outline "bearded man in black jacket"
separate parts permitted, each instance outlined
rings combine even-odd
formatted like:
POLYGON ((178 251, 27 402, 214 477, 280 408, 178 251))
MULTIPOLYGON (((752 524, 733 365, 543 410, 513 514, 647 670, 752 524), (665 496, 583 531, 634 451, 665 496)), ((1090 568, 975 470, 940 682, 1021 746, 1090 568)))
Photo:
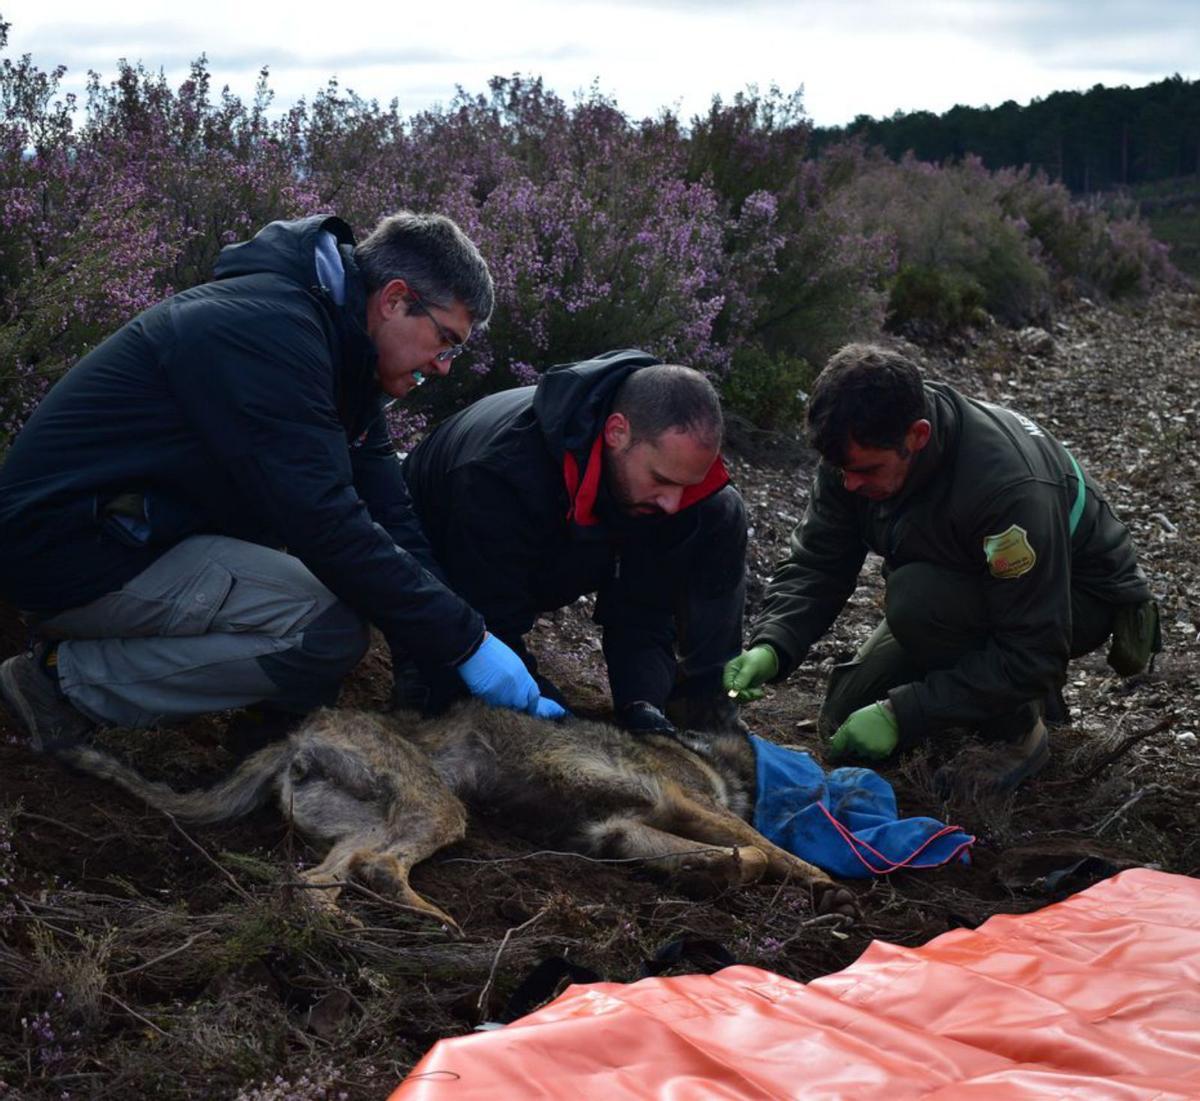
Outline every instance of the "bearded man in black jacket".
MULTIPOLYGON (((670 730, 673 722, 697 730, 737 723, 736 708, 720 689, 721 669, 740 649, 747 530, 744 506, 719 457, 724 424, 716 391, 703 375, 687 367, 663 364, 643 351, 624 350, 549 369, 538 384, 490 395, 443 423, 410 454, 403 471, 421 522, 449 582, 536 674, 537 663, 522 639, 540 615, 593 592, 617 720, 634 731, 670 730)), ((413 689, 437 710, 459 687, 433 670, 421 669, 413 689)), ((557 698, 557 688, 540 678, 541 692, 557 698)))
POLYGON ((334 702, 341 679, 366 651, 368 623, 381 629, 399 666, 416 655, 489 702, 557 718, 564 710, 542 697, 517 656, 485 628, 485 618, 448 587, 415 518, 384 419, 385 398, 402 398, 427 374, 445 374, 475 327, 486 325, 494 303, 492 280, 480 253, 455 224, 444 217, 403 212, 385 220, 357 247, 348 224, 328 215, 270 224, 251 240, 222 249, 212 282, 184 291, 137 316, 77 363, 49 393, 17 438, 0 473, 0 595, 22 610, 40 643, 0 666, 0 694, 42 750, 85 739, 95 724, 145 726, 258 702, 292 713, 334 702))

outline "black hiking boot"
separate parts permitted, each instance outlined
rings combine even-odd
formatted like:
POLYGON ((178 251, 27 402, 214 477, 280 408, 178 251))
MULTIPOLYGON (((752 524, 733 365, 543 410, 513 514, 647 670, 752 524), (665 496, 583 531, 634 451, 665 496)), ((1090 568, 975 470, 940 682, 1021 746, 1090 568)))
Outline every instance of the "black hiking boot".
POLYGON ((956 797, 966 799, 1001 796, 1010 793, 1024 781, 1040 772, 1049 760, 1049 740, 1045 724, 1039 715, 1031 727, 1019 736, 1003 742, 994 742, 968 747, 934 773, 934 788, 942 798, 956 797))
POLYGON ((42 642, 33 651, 10 658, 0 664, 0 697, 29 733, 31 748, 36 752, 52 753, 87 743, 95 727, 94 723, 71 705, 59 687, 58 677, 53 665, 53 652, 42 642))
POLYGON ((1071 720, 1070 713, 1061 688, 1050 688, 1043 701, 1043 716, 1046 726, 1052 728, 1058 728, 1069 724, 1071 720))

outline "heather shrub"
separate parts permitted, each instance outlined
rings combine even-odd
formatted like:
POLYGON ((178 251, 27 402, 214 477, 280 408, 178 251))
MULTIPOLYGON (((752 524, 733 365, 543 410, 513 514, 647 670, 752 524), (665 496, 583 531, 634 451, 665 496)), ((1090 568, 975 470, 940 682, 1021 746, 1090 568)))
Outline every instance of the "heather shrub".
POLYGON ((49 384, 126 319, 160 298, 209 278, 218 250, 274 219, 325 211, 341 214, 361 235, 396 208, 441 210, 459 222, 489 260, 496 283, 496 313, 450 377, 434 381, 390 415, 398 445, 409 447, 426 425, 485 392, 535 381, 549 365, 633 345, 720 376, 731 403, 779 428, 800 416, 793 396, 808 370, 850 339, 873 336, 884 323, 944 333, 974 322, 982 309, 1014 326, 1044 316, 1054 292, 1117 295, 1141 291, 1172 271, 1142 224, 1074 204, 1064 190, 1026 172, 988 173, 977 160, 944 168, 907 159, 898 165, 852 141, 809 156, 810 132, 798 93, 750 88, 685 124, 670 110, 638 122, 593 88, 568 104, 533 77, 495 77, 481 95, 460 91, 451 103, 403 120, 395 105, 363 99, 334 81, 278 116, 264 69, 251 102, 213 91, 203 56, 176 89, 161 75, 121 61, 111 83, 92 74, 83 108, 59 91, 63 70, 40 71, 27 58, 0 60, 0 330, 0 452, 49 384))
POLYGON ((899 270, 892 284, 888 307, 887 324, 892 329, 925 332, 932 336, 943 337, 980 323, 986 315, 984 310, 985 292, 981 285, 971 276, 961 272, 949 271, 908 263, 899 270))
POLYGON ((639 345, 665 357, 709 367, 722 367, 727 353, 712 342, 712 321, 721 307, 722 221, 717 199, 707 187, 674 178, 652 160, 637 156, 635 150, 596 173, 565 166, 539 187, 526 177, 496 187, 482 206, 482 244, 491 260, 502 310, 489 336, 492 363, 568 359, 623 345, 639 345))
POLYGON ((995 178, 973 157, 958 166, 938 167, 907 156, 899 165, 880 159, 868 160, 845 189, 866 228, 893 236, 899 271, 909 271, 899 282, 900 296, 896 297, 897 280, 892 282, 889 315, 939 325, 953 318, 966 324, 978 304, 1007 324, 1015 326, 1042 318, 1049 305, 1049 279, 1038 259, 1038 249, 1017 220, 1008 216, 998 202, 995 178))
POLYGON ((1153 238, 1149 225, 1138 218, 1106 220, 1103 244, 1092 258, 1091 275, 1095 286, 1106 296, 1116 298, 1132 295, 1146 295, 1156 286, 1186 282, 1170 261, 1167 246, 1153 238))
POLYGON ((801 423, 804 415, 807 394, 816 373, 807 360, 785 354, 773 355, 758 345, 746 343, 733 352, 731 368, 722 385, 722 397, 726 408, 761 428, 776 431, 801 423))
POLYGON ((1168 260, 1166 247, 1152 238, 1149 227, 1132 209, 1115 210, 1074 199, 1062 184, 1049 181, 1045 174, 1027 169, 1004 169, 993 174, 1001 208, 1021 225, 1038 246, 1038 254, 1053 282, 1059 299, 1067 299, 1080 295, 1115 299, 1148 293, 1154 286, 1176 282, 1180 277, 1168 260))
POLYGON ((250 236, 265 223, 280 217, 296 217, 322 210, 321 198, 309 173, 301 171, 296 156, 307 137, 301 116, 294 112, 271 124, 266 117, 271 98, 265 70, 260 77, 254 101, 248 106, 226 90, 213 99, 206 64, 203 58, 192 65, 190 76, 173 92, 162 76, 122 62, 117 79, 105 86, 92 75, 84 124, 76 143, 112 176, 112 184, 100 192, 107 205, 127 205, 120 189, 132 191, 132 200, 151 214, 165 248, 175 249, 169 263, 155 264, 159 285, 150 300, 207 280, 221 246, 250 236))
MULTIPOLYGON (((82 124, 75 128, 73 96, 57 97, 63 71, 41 72, 27 58, 0 61, 0 181, 6 193, 0 220, 0 355, 7 366, 0 376, 0 448, 11 438, 52 380, 128 318, 174 291, 207 279, 220 246, 247 235, 267 220, 316 210, 318 197, 297 170, 293 148, 285 139, 295 118, 268 125, 265 112, 271 98, 263 76, 255 102, 249 109, 227 92, 213 102, 203 58, 193 66, 190 78, 173 91, 161 76, 121 63, 117 79, 105 86, 93 73, 82 124)), ((0 23, 0 47, 7 37, 0 23)))
POLYGON ((744 341, 760 346, 773 357, 819 364, 845 342, 878 333, 883 320, 883 287, 894 266, 894 252, 888 235, 866 229, 844 200, 845 175, 835 155, 815 161, 792 160, 789 182, 778 194, 761 190, 746 196, 727 234, 726 306, 718 320, 718 335, 736 351, 744 341))
POLYGON ((706 180, 722 197, 736 215, 748 198, 756 193, 784 194, 793 185, 798 167, 806 156, 810 132, 799 91, 786 94, 773 84, 764 94, 755 86, 736 94, 728 104, 715 96, 706 115, 692 119, 687 145, 686 176, 691 181, 706 180))
POLYGON ((546 366, 623 346, 639 346, 668 359, 720 371, 728 361, 728 349, 713 339, 713 324, 723 305, 722 282, 726 217, 718 197, 708 186, 683 179, 681 138, 653 125, 634 126, 612 103, 594 92, 571 107, 543 89, 540 81, 496 78, 487 97, 461 95, 447 110, 423 113, 412 124, 423 151, 410 158, 410 192, 460 221, 488 258, 496 284, 497 308, 485 340, 478 341, 465 369, 421 392, 419 401, 438 415, 484 392, 533 381, 546 366), (424 159, 436 149, 439 171, 428 171, 424 159), (452 176, 439 169, 447 154, 458 169, 452 176))
MULTIPOLYGON (((402 208, 423 209, 430 205, 426 189, 414 185, 419 173, 413 159, 421 157, 422 149, 410 139, 394 101, 382 109, 375 100, 365 100, 333 79, 309 101, 298 102, 271 134, 272 145, 286 152, 291 172, 303 179, 309 193, 305 197, 313 212, 335 212, 364 235, 382 216, 402 208)), ((460 169, 454 150, 445 149, 421 162, 444 179, 452 179, 460 169)))
POLYGON ((878 333, 882 325, 886 300, 885 287, 896 266, 896 251, 891 233, 865 223, 845 182, 844 167, 836 156, 800 165, 791 196, 779 205, 788 208, 790 225, 776 259, 775 272, 767 272, 758 291, 762 305, 749 330, 772 352, 790 354, 820 365, 843 344, 878 333))

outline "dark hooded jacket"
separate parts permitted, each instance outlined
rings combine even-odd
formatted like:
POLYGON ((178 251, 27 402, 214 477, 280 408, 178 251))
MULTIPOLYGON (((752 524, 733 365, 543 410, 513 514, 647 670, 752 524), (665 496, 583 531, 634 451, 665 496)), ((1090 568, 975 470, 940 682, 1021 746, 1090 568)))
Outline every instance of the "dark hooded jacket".
POLYGON ((320 216, 269 224, 254 239, 222 249, 212 282, 172 296, 132 320, 77 363, 44 399, 15 442, 0 473, 0 592, 18 607, 42 614, 78 606, 121 587, 182 538, 195 533, 221 534, 294 553, 337 596, 381 629, 390 642, 434 662, 455 663, 477 645, 484 629, 479 615, 442 584, 408 498, 398 458, 390 445, 375 370, 376 352, 365 331, 366 290, 353 258, 351 230, 338 218, 320 216), (314 250, 321 231, 334 234, 346 275, 344 305, 337 306, 318 278, 314 250))
POLYGON ((672 586, 671 565, 694 549, 699 526, 694 504, 721 490, 729 478, 719 457, 702 483, 686 491, 679 513, 659 519, 625 517, 610 498, 603 477, 602 430, 619 386, 631 372, 660 361, 640 351, 625 350, 549 369, 537 386, 517 388, 486 397, 439 425, 409 456, 403 468, 415 506, 434 553, 453 588, 484 615, 489 628, 537 668, 521 641, 540 613, 565 606, 583 594, 598 593, 596 619, 605 627, 605 651, 616 706, 638 699, 662 705, 674 681, 672 586))
POLYGON ((924 679, 889 692, 903 736, 952 724, 973 725, 1014 708, 1062 684, 1070 652, 1072 587, 1115 605, 1146 600, 1151 596, 1127 529, 1115 516, 1098 487, 1085 474, 1081 513, 1072 535, 1069 521, 1080 490, 1069 452, 1029 418, 1008 409, 964 397, 945 384, 926 383, 927 416, 933 429, 929 444, 918 455, 898 496, 875 502, 845 490, 839 469, 824 461, 819 464, 806 514, 790 538, 790 553, 776 568, 751 635, 754 644, 768 642, 780 656, 779 678, 786 677, 833 622, 852 592, 868 549, 881 555, 886 571, 920 561, 978 577, 989 614, 986 648, 964 654, 956 667, 929 672, 924 679))

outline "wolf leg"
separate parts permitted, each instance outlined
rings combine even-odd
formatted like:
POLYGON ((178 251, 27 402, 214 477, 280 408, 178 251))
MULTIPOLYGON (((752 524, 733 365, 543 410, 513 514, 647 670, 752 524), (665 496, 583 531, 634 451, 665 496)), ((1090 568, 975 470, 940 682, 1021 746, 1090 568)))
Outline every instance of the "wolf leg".
POLYGON ((360 834, 344 838, 334 845, 321 863, 302 873, 300 878, 305 888, 305 901, 318 910, 344 917, 337 904, 341 890, 348 879, 351 862, 368 838, 360 834))
POLYGON ((444 786, 440 791, 427 789, 421 793, 419 804, 394 808, 385 827, 387 838, 383 846, 359 851, 351 860, 350 873, 353 878, 378 893, 395 899, 404 905, 431 915, 460 935, 462 930, 453 918, 415 891, 410 884, 409 875, 413 867, 443 847, 465 837, 467 817, 463 804, 444 786))
POLYGON ((766 858, 756 846, 718 847, 689 840, 653 826, 637 818, 626 815, 619 815, 587 825, 585 835, 592 851, 624 858, 646 859, 652 869, 665 873, 691 892, 708 893, 755 882, 766 872, 766 858))
POLYGON ((351 878, 376 894, 392 899, 401 905, 431 916, 461 936, 462 931, 457 922, 443 910, 422 896, 411 887, 408 877, 412 866, 440 847, 440 842, 427 851, 399 857, 389 852, 363 850, 354 855, 348 871, 351 878))
POLYGON ((435 918, 461 934, 458 924, 441 909, 421 896, 410 886, 408 878, 411 868, 439 849, 465 836, 466 813, 461 803, 444 787, 440 794, 427 791, 410 803, 393 803, 387 818, 337 840, 322 862, 300 876, 311 894, 311 902, 318 908, 335 911, 342 887, 352 881, 360 883, 368 889, 435 918))
POLYGON ((449 915, 414 891, 407 880, 412 867, 439 849, 464 837, 467 815, 461 802, 438 776, 426 752, 397 736, 377 716, 327 711, 308 723, 295 737, 300 746, 280 793, 281 804, 301 832, 333 842, 327 858, 304 877, 312 885, 326 885, 320 893, 335 901, 337 888, 352 879, 373 891, 433 917, 457 931, 461 930, 449 915))
POLYGON ((452 917, 417 893, 408 883, 408 874, 412 866, 441 846, 440 841, 423 850, 418 847, 402 858, 378 848, 380 837, 376 829, 367 834, 350 837, 337 844, 320 864, 300 875, 306 891, 305 901, 316 910, 358 924, 357 920, 342 912, 338 902, 342 889, 351 883, 359 883, 373 893, 392 899, 404 906, 431 916, 461 935, 461 929, 452 917))
POLYGON ((715 845, 753 846, 762 852, 766 860, 765 876, 771 879, 789 879, 808 886, 812 892, 814 907, 818 913, 839 913, 856 917, 857 909, 851 892, 833 882, 824 871, 770 842, 747 822, 728 811, 713 809, 698 802, 676 787, 664 790, 664 799, 657 808, 652 819, 654 825, 684 837, 715 845))

